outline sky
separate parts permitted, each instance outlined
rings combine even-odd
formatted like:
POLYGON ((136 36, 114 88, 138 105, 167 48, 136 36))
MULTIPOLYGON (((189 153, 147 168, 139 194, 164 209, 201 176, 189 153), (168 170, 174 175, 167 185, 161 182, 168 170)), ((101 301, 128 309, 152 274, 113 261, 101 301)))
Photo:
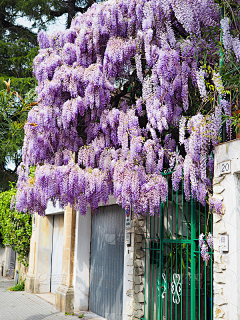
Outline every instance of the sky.
MULTIPOLYGON (((57 20, 53 23, 50 23, 47 30, 47 33, 50 34, 56 31, 64 31, 66 28, 66 15, 64 15, 60 17, 56 19, 57 20)), ((17 23, 26 27, 31 28, 32 24, 28 19, 21 17, 16 20, 17 23)), ((37 32, 37 29, 32 29, 32 31, 37 32)))

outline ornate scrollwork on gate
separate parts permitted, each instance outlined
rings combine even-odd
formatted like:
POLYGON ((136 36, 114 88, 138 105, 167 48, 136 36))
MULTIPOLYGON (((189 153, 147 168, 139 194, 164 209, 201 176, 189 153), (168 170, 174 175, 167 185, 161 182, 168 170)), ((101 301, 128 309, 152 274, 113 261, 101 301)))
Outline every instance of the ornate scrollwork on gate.
POLYGON ((166 276, 163 272, 162 274, 163 282, 164 282, 163 286, 164 290, 163 288, 162 298, 164 299, 166 294, 167 289, 167 285, 166 276))
POLYGON ((158 292, 160 288, 163 288, 163 291, 161 296, 163 300, 164 299, 167 291, 167 283, 166 276, 163 272, 162 274, 163 282, 163 286, 161 285, 162 283, 162 281, 159 277, 157 280, 157 284, 158 292))
POLYGON ((179 304, 180 302, 181 288, 180 275, 175 273, 173 275, 173 280, 171 284, 171 290, 173 297, 173 301, 175 304, 179 304))

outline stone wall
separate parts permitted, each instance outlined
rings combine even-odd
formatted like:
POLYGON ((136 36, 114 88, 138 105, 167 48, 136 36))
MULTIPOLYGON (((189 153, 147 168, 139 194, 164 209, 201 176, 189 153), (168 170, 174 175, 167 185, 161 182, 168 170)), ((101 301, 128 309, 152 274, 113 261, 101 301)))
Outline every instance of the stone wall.
POLYGON ((18 253, 16 256, 15 276, 14 278, 16 279, 16 272, 18 272, 18 276, 19 282, 25 280, 28 272, 28 267, 25 266, 21 263, 19 263, 18 258, 18 253))
POLYGON ((141 319, 144 314, 144 281, 145 259, 145 250, 143 249, 145 246, 145 242, 144 238, 146 231, 146 218, 140 215, 134 219, 134 224, 135 228, 134 233, 135 233, 134 242, 134 262, 133 281, 133 285, 134 290, 133 295, 133 320, 141 319))
MULTIPOLYGON (((213 267, 214 275, 213 283, 214 297, 214 319, 223 319, 225 315, 225 310, 224 310, 227 306, 227 298, 224 294, 223 289, 224 285, 226 282, 226 265, 224 260, 224 254, 220 252, 220 236, 227 233, 227 232, 223 218, 225 212, 225 208, 223 211, 223 215, 219 215, 215 213, 213 215, 213 226, 214 248, 214 269, 213 267)), ((213 183, 213 187, 214 197, 223 201, 223 197, 225 188, 221 184, 224 178, 225 177, 217 177, 219 178, 214 178, 213 183)))
POLYGON ((214 280, 214 320, 220 319, 229 320, 240 320, 240 240, 239 236, 240 232, 240 138, 229 142, 218 145, 215 149, 214 166, 213 197, 222 201, 223 205, 223 212, 221 216, 214 214, 213 221, 214 249, 214 272, 213 276, 214 280), (224 234, 228 235, 229 239, 229 251, 221 252, 220 247, 220 237, 224 234), (225 171, 223 169, 226 165, 227 162, 229 170, 225 171))

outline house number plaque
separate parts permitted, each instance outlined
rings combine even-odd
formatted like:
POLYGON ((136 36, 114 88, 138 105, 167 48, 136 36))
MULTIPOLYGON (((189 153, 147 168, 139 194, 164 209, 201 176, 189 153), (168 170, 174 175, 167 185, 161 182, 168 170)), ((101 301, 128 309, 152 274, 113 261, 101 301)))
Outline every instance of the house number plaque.
POLYGON ((230 161, 227 161, 220 163, 220 173, 222 174, 226 174, 231 172, 231 168, 230 161))

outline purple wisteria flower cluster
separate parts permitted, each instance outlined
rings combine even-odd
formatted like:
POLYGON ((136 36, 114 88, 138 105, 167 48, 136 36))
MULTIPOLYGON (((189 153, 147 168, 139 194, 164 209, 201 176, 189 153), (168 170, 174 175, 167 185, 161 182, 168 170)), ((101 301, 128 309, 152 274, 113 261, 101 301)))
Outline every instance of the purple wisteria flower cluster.
POLYGON ((107 203, 110 195, 114 195, 119 205, 131 204, 135 213, 155 213, 161 201, 166 201, 168 190, 167 180, 161 173, 164 168, 169 167, 174 171, 172 176, 174 190, 178 189, 180 180, 184 178, 184 190, 187 200, 192 196, 204 204, 210 180, 206 174, 212 163, 210 155, 213 147, 216 145, 219 132, 219 118, 221 111, 203 116, 200 112, 190 118, 183 115, 189 110, 189 86, 199 90, 202 98, 206 97, 204 74, 196 57, 201 57, 203 52, 212 52, 213 45, 209 38, 203 37, 202 28, 212 28, 213 33, 220 20, 220 9, 214 1, 182 0, 110 0, 101 3, 93 4, 86 13, 78 15, 72 22, 70 29, 63 32, 57 32, 49 36, 41 30, 38 37, 40 48, 39 53, 34 60, 34 73, 38 82, 36 90, 38 97, 38 103, 29 113, 25 129, 22 163, 18 169, 18 191, 16 197, 16 209, 44 215, 48 200, 59 201, 61 206, 71 205, 85 214, 89 203, 93 211, 97 209, 99 202, 107 203), (179 140, 183 153, 174 152, 178 137, 166 133, 173 127, 179 128, 179 140), (29 176, 30 166, 36 167, 35 178, 29 176))
POLYGON ((205 236, 202 232, 199 237, 199 245, 201 253, 201 256, 203 260, 207 263, 210 259, 209 249, 213 250, 213 237, 211 233, 209 232, 206 238, 206 242, 205 240, 205 236))
POLYGON ((230 19, 227 17, 226 17, 221 20, 221 24, 223 36, 222 35, 223 40, 223 44, 225 49, 228 53, 232 50, 236 56, 238 61, 239 61, 240 57, 240 42, 239 37, 233 37, 233 36, 230 31, 230 19))
POLYGON ((222 213, 223 205, 221 200, 219 199, 215 199, 217 198, 210 197, 209 202, 209 208, 210 210, 214 210, 216 214, 221 215, 222 213))

